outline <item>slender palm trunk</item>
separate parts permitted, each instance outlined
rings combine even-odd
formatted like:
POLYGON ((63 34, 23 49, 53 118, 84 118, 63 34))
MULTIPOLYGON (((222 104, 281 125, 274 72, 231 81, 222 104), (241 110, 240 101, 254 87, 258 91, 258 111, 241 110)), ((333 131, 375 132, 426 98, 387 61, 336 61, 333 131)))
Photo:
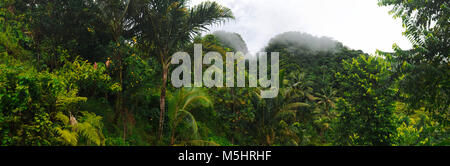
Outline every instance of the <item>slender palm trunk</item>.
POLYGON ((177 115, 176 114, 178 113, 175 113, 175 118, 172 129, 170 130, 172 130, 171 135, 171 145, 173 145, 175 140, 175 136, 174 138, 175 134, 176 124, 177 119, 177 115))
POLYGON ((171 145, 173 145, 175 140, 174 137, 175 133, 175 129, 172 129, 171 140, 171 145))
POLYGON ((119 92, 117 100, 118 100, 118 108, 117 112, 121 112, 122 113, 123 123, 123 140, 125 143, 126 139, 126 127, 127 123, 126 121, 125 112, 123 108, 123 89, 124 89, 123 84, 123 69, 122 58, 120 52, 118 52, 119 62, 119 75, 120 85, 122 88, 122 90, 119 92))
POLYGON ((168 66, 164 65, 163 66, 163 77, 161 90, 160 101, 160 115, 159 124, 158 135, 158 139, 160 142, 162 138, 163 128, 164 121, 165 107, 165 100, 167 84, 168 66))
POLYGON ((171 132, 171 143, 169 144, 173 145, 175 140, 175 132, 178 119, 178 105, 177 108, 176 108, 173 122, 171 132))

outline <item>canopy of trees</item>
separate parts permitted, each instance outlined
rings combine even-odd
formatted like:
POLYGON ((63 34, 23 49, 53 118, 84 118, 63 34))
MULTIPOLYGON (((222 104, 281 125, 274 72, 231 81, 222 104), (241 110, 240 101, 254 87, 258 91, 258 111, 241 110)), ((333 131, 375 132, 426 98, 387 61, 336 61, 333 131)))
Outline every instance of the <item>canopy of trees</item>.
POLYGON ((240 34, 222 31, 203 35, 211 25, 221 24, 234 18, 232 11, 216 2, 204 2, 192 7, 186 0, 1 0, 0 4, 0 145, 30 145, 47 146, 68 145, 72 146, 151 145, 227 146, 234 145, 314 145, 318 146, 337 145, 450 145, 449 124, 450 101, 449 28, 450 7, 447 1, 395 0, 379 0, 379 6, 391 6, 393 17, 403 20, 405 34, 414 46, 411 50, 403 50, 394 44, 394 52, 379 52, 375 55, 370 55, 358 50, 353 50, 330 38, 314 36, 299 32, 282 32, 270 40, 263 51, 280 53, 280 84, 279 95, 275 98, 266 99, 259 96, 259 88, 248 87, 240 88, 176 88, 171 85, 168 75, 175 68, 170 63, 172 54, 179 51, 185 51, 193 55, 194 42, 203 44, 203 52, 214 51, 221 53, 225 57, 226 52, 249 52, 246 44, 240 34))

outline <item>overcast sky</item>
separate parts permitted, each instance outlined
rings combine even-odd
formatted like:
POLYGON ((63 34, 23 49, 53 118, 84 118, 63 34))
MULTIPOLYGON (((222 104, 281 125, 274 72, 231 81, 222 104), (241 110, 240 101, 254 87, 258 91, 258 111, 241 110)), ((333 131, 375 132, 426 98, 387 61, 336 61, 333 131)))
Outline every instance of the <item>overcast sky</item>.
MULTIPOLYGON (((323 36, 327 36, 339 41, 345 45, 353 49, 360 49, 367 53, 372 54, 378 49, 384 51, 392 51, 392 44, 397 43, 401 48, 406 49, 411 48, 411 45, 407 39, 402 36, 403 29, 401 24, 401 20, 395 20, 388 14, 389 8, 385 7, 379 7, 376 0, 214 0, 231 9, 235 15, 236 19, 221 25, 212 27, 210 31, 223 30, 231 32, 236 32, 242 35, 252 53, 258 52, 267 45, 268 41, 273 37, 278 34, 289 31, 296 31, 305 32, 319 37, 323 36)), ((191 0, 191 4, 197 4, 205 0, 191 0)))

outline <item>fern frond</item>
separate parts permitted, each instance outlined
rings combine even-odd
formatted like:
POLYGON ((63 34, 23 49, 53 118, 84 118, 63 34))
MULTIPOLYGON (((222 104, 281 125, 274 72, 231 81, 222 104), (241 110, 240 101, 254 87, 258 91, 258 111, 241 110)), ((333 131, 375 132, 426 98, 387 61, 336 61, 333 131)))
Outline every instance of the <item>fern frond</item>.
POLYGON ((61 112, 58 112, 55 117, 56 119, 62 122, 63 122, 64 125, 68 125, 69 123, 69 117, 65 115, 61 112))
POLYGON ((78 143, 78 134, 74 132, 68 131, 70 130, 61 129, 60 127, 56 127, 55 129, 56 131, 60 136, 58 140, 64 144, 67 145, 76 146, 78 143))
POLYGON ((78 134, 85 138, 89 141, 88 143, 92 142, 96 145, 100 146, 102 141, 97 129, 95 128, 90 124, 86 122, 82 122, 84 123, 78 123, 78 125, 76 126, 78 134))

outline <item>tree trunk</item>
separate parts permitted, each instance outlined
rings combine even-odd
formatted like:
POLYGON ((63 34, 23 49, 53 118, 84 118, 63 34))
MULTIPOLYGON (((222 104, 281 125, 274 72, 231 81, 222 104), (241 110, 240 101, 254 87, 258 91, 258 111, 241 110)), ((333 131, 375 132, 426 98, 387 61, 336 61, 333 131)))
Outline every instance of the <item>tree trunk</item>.
POLYGON ((171 139, 171 145, 173 145, 175 140, 174 134, 175 136, 175 131, 176 127, 175 126, 172 128, 171 139))
POLYGON ((178 115, 178 106, 175 111, 174 119, 172 127, 171 131, 172 129, 171 136, 171 145, 173 145, 175 140, 175 132, 177 124, 178 119, 177 115, 178 117, 177 113, 178 115))
POLYGON ((123 112, 123 140, 125 143, 126 139, 126 130, 127 124, 125 110, 123 108, 123 89, 124 91, 123 82, 123 72, 122 59, 120 53, 119 54, 119 65, 120 71, 119 75, 120 79, 120 85, 122 89, 119 93, 120 93, 119 98, 119 110, 123 112))
POLYGON ((163 77, 161 90, 160 101, 160 117, 159 122, 158 137, 158 141, 161 141, 162 137, 163 129, 164 120, 165 108, 165 100, 167 83, 168 67, 169 66, 163 65, 163 77))
POLYGON ((125 143, 126 139, 126 122, 127 124, 125 114, 123 107, 123 93, 124 89, 123 84, 123 64, 121 55, 119 50, 118 49, 117 53, 119 61, 119 73, 120 87, 122 88, 121 92, 120 90, 117 97, 118 107, 117 114, 122 113, 123 123, 123 140, 125 143))

